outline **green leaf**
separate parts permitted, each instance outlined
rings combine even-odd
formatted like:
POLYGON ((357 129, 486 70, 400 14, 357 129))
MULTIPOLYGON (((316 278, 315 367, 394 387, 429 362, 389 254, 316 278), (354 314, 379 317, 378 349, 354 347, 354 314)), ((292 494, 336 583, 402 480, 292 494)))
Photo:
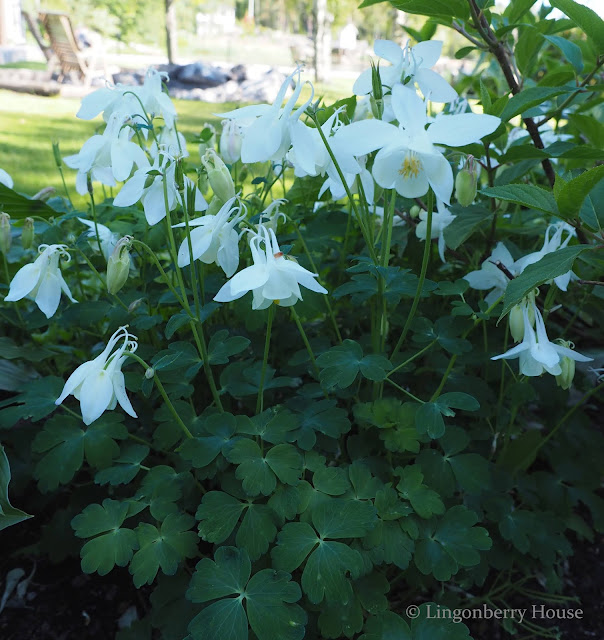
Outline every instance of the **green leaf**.
POLYGON ((376 509, 369 501, 365 502, 340 499, 336 499, 317 505, 314 509, 312 515, 313 524, 322 538, 336 539, 362 537, 374 526, 376 519, 376 509))
POLYGON ((344 636, 351 638, 362 629, 363 623, 363 610, 357 597, 352 597, 346 604, 342 603, 333 603, 325 602, 321 607, 318 623, 323 638, 340 638, 344 636))
MULTIPOLYGON (((419 0, 394 0, 390 3, 399 10, 407 13, 439 17, 456 17, 464 19, 468 18, 469 14, 467 4, 462 0, 431 0, 429 4, 419 0)), ((375 4, 383 0, 366 0, 359 6, 361 8, 375 4)))
POLYGON ((263 440, 272 444, 281 444, 285 442, 289 442, 295 439, 294 431, 299 427, 299 418, 288 410, 283 410, 275 408, 271 408, 258 415, 252 417, 249 425, 239 427, 239 433, 246 433, 251 435, 258 436, 263 440))
POLYGON ((377 565, 384 564, 393 564, 401 569, 407 569, 411 560, 415 546, 413 540, 403 531, 399 520, 393 520, 387 521, 379 520, 376 526, 363 540, 363 547, 369 550, 369 554, 372 562, 377 565))
POLYGON ((455 205, 451 209, 451 213, 455 214, 453 221, 445 228, 444 233, 447 246, 452 249, 456 249, 464 243, 482 224, 489 223, 492 218, 492 212, 480 205, 473 205, 466 207, 455 205))
POLYGON ((268 465, 282 483, 292 485, 296 484, 301 475, 302 469, 302 457, 294 446, 290 444, 280 444, 271 448, 266 455, 265 460, 268 465))
POLYGON ((71 523, 77 537, 95 537, 84 545, 80 552, 82 570, 86 573, 97 572, 101 575, 105 575, 111 571, 115 565, 122 567, 127 565, 131 560, 134 550, 138 548, 138 541, 135 531, 121 527, 128 513, 128 504, 109 499, 105 499, 102 504, 92 504, 85 508, 78 516, 74 517, 71 523))
POLYGON ((20 219, 37 216, 43 218, 57 217, 60 214, 54 210, 42 200, 34 200, 26 198, 0 182, 0 211, 3 211, 15 219, 20 219))
POLYGON ((439 405, 433 402, 426 402, 417 411, 415 418, 415 425, 419 434, 427 433, 433 439, 440 438, 445 432, 445 426, 439 405))
POLYGON ((272 509, 266 505, 249 503, 243 507, 247 507, 246 512, 236 536, 236 543, 238 547, 243 548, 247 551, 252 561, 256 561, 268 551, 269 545, 274 539, 277 533, 277 529, 275 523, 277 519, 272 509))
POLYGON ((480 562, 480 556, 479 551, 491 549, 492 542, 486 529, 474 526, 478 520, 478 516, 472 511, 461 505, 457 505, 448 510, 438 523, 434 531, 424 538, 417 542, 414 560, 417 567, 424 575, 433 575, 436 580, 447 581, 462 567, 474 566, 480 562))
MULTIPOLYGON (((411 634, 409 627, 403 619, 392 611, 387 611, 376 615, 370 616, 365 623, 364 633, 358 640, 413 640, 411 634)), ((423 640, 432 640, 429 635, 423 640)))
POLYGON ((518 551, 525 554, 529 551, 531 545, 529 539, 531 532, 540 526, 533 512, 521 509, 517 509, 508 513, 499 519, 498 529, 505 540, 511 541, 518 551))
POLYGON ((229 333, 226 329, 217 331, 213 334, 208 344, 208 359, 211 364, 227 364, 231 356, 235 355, 245 350, 250 345, 250 340, 242 336, 238 336, 228 337, 229 333))
POLYGON ((386 371, 392 370, 392 365, 385 357, 377 355, 370 355, 363 357, 363 351, 358 343, 347 339, 341 344, 320 355, 317 359, 317 364, 320 368, 320 379, 325 388, 345 388, 353 384, 359 372, 365 377, 374 381, 382 381, 386 376, 386 371))
POLYGON ((596 12, 589 8, 572 0, 550 0, 550 4, 567 15, 592 40, 596 46, 598 55, 604 54, 604 22, 596 12))
POLYGON ((503 111, 501 115, 502 122, 505 122, 552 98, 562 94, 571 92, 574 88, 564 87, 531 87, 521 91, 510 99, 503 111))
POLYGON ((404 468, 397 468, 394 473, 402 478, 397 486, 401 497, 409 501, 411 505, 418 515, 423 518, 429 518, 435 514, 441 514, 445 512, 445 508, 443 503, 438 494, 423 483, 423 473, 418 465, 410 465, 404 468))
POLYGON ((183 312, 173 315, 168 321, 165 330, 165 336, 167 340, 171 339, 175 332, 184 326, 189 324, 191 322, 191 318, 188 313, 183 312))
POLYGON ((575 260, 580 253, 595 247, 587 245, 573 245, 547 254, 537 262, 530 265, 518 276, 509 283, 506 289, 504 299, 504 305, 501 315, 503 317, 530 292, 535 288, 571 270, 575 260))
POLYGON ((604 165, 600 165, 590 170, 586 171, 577 177, 566 182, 560 190, 556 198, 559 209, 562 216, 569 217, 575 217, 579 214, 583 202, 590 192, 604 177, 604 165))
POLYGON ((479 191, 483 195, 518 204, 525 207, 534 209, 557 216, 559 215, 558 209, 554 197, 551 192, 533 185, 516 184, 502 186, 485 188, 479 191))
POLYGON ((184 559, 194 557, 197 553, 198 536, 193 532, 189 530, 194 522, 193 518, 186 514, 170 514, 164 520, 159 530, 153 525, 146 523, 140 523, 136 530, 138 538, 139 550, 134 555, 130 564, 130 572, 133 576, 134 584, 138 589, 144 584, 151 584, 155 578, 160 567, 166 575, 174 575, 178 568, 179 562, 184 559))
POLYGON ((303 640, 306 614, 296 603, 301 597, 300 589, 288 573, 264 568, 250 579, 251 565, 246 552, 232 547, 221 547, 216 551, 215 562, 206 557, 198 563, 186 596, 194 602, 206 602, 236 594, 240 597, 219 600, 207 607, 190 622, 189 629, 194 640, 248 640, 248 621, 258 640, 303 640), (241 602, 246 599, 247 618, 241 602))
POLYGON ((130 483, 140 470, 142 461, 146 458, 149 453, 149 447, 131 443, 127 443, 122 449, 119 457, 114 462, 115 466, 99 471, 95 476, 95 483, 100 485, 107 484, 114 486, 130 483))
POLYGON ((204 495, 196 513, 196 518, 200 521, 199 526, 199 534, 202 539, 211 543, 219 543, 223 542, 230 536, 236 525, 246 505, 242 503, 236 498, 225 493, 217 491, 210 491, 204 495))
POLYGON ((237 430, 237 420, 231 413, 222 413, 211 416, 201 422, 201 427, 210 435, 186 439, 179 449, 180 454, 185 460, 189 460, 195 468, 202 468, 212 463, 222 451, 223 455, 237 430))
POLYGON ((316 442, 316 431, 330 437, 336 439, 350 430, 351 426, 346 410, 336 406, 337 400, 322 399, 314 402, 305 401, 302 413, 298 415, 300 421, 299 430, 294 433, 298 446, 307 452, 314 447, 316 442))
POLYGON ((0 443, 0 531, 10 526, 31 518, 32 516, 12 506, 9 500, 8 492, 8 488, 11 478, 11 474, 9 462, 4 449, 0 443))
POLYGON ((570 40, 559 36, 545 35, 545 39, 562 51, 563 54, 566 58, 573 66, 578 74, 581 73, 584 68, 582 54, 580 47, 570 40))
POLYGON ((509 24, 514 24, 535 4, 536 0, 516 0, 510 3, 505 9, 504 14, 509 20, 509 24))
POLYGON ((336 496, 341 495, 350 489, 350 483, 345 470, 339 467, 323 467, 318 468, 314 473, 313 478, 313 486, 319 491, 328 495, 336 496))
POLYGON ((34 422, 40 421, 58 408, 54 401, 59 397, 64 385, 64 380, 55 376, 47 376, 37 379, 31 380, 27 385, 26 391, 11 399, 11 404, 16 404, 20 406, 10 406, 0 411, 0 427, 11 427, 20 420, 30 419, 34 422))
POLYGON ((480 403, 472 396, 466 393, 460 392, 451 392, 440 395, 435 402, 439 407, 443 415, 454 415, 454 413, 449 411, 450 408, 456 409, 460 409, 468 411, 477 411, 480 407, 480 403))

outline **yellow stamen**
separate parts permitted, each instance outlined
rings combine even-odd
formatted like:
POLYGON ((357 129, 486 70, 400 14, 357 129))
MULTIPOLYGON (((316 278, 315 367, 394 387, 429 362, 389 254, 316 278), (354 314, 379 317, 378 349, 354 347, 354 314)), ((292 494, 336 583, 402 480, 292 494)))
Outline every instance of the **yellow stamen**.
POLYGON ((398 173, 407 179, 411 177, 417 178, 422 168, 421 161, 414 153, 411 152, 406 155, 402 166, 398 173))

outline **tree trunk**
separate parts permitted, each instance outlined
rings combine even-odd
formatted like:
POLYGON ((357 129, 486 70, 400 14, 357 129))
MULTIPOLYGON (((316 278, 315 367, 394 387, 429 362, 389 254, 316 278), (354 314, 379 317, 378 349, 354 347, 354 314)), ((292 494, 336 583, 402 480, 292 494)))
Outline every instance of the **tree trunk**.
POLYGON ((330 44, 327 31, 329 27, 327 19, 327 0, 314 0, 313 5, 313 60, 315 72, 315 81, 320 82, 325 80, 329 68, 330 44))
POLYGON ((166 39, 166 44, 168 61, 172 65, 175 61, 177 46, 176 12, 175 0, 165 0, 165 17, 166 39))

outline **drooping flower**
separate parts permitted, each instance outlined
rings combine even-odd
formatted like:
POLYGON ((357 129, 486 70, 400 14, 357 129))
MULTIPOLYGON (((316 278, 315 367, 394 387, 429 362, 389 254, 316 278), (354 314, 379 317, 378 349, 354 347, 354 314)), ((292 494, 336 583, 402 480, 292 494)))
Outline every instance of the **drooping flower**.
MULTIPOLYGON (((145 216, 149 225, 155 225, 166 217, 166 203, 164 197, 164 185, 165 183, 167 206, 170 211, 174 210, 178 204, 182 204, 182 200, 175 181, 175 169, 176 165, 173 158, 161 150, 154 160, 153 165, 147 164, 136 171, 131 178, 127 181, 114 199, 113 205, 120 207, 131 206, 140 200, 143 205, 145 216)), ((208 206, 199 189, 195 185, 195 211, 205 211, 208 206)), ((189 188, 193 183, 188 177, 184 175, 185 199, 189 188)))
POLYGON ((228 302, 241 298, 249 291, 253 292, 252 308, 256 310, 268 308, 273 303, 283 306, 291 306, 301 299, 300 285, 315 292, 326 294, 327 290, 314 279, 319 276, 300 266, 296 261, 286 258, 279 246, 274 231, 262 228, 261 232, 250 239, 250 247, 254 264, 242 270, 225 283, 213 299, 218 302, 228 302), (259 246, 262 241, 264 245, 264 252, 259 246))
POLYGON ((297 68, 283 83, 273 104, 250 105, 228 112, 216 115, 235 121, 239 125, 242 136, 241 149, 241 160, 245 163, 263 162, 270 160, 276 162, 281 162, 285 156, 290 146, 290 125, 297 121, 310 103, 314 94, 294 112, 295 105, 300 95, 303 85, 300 80, 300 68, 297 68), (288 101, 283 105, 286 91, 297 75, 296 86, 288 101))
POLYGON ((115 112, 110 118, 106 128, 102 135, 94 135, 85 142, 79 153, 68 156, 63 159, 67 166, 78 171, 76 178, 76 190, 81 195, 87 195, 87 183, 89 174, 91 179, 107 186, 115 186, 117 181, 126 180, 130 175, 134 164, 140 167, 148 163, 143 150, 136 144, 130 141, 132 129, 124 125, 124 115, 115 112))
POLYGON ((241 151, 243 136, 241 126, 236 119, 226 119, 222 121, 222 130, 219 145, 220 154, 225 162, 229 164, 233 164, 241 158, 241 151))
POLYGON ((477 142, 483 137, 493 132, 500 125, 500 119, 491 115, 467 113, 441 116, 428 125, 426 105, 412 89, 396 84, 392 91, 392 105, 399 127, 379 120, 367 120, 353 123, 338 130, 335 135, 344 150, 360 157, 379 148, 373 164, 373 176, 379 185, 388 189, 394 188, 403 197, 411 198, 423 196, 431 186, 437 198, 449 205, 453 187, 453 171, 440 146, 445 145, 455 147, 477 142))
MULTIPOLYGON (((456 216, 450 213, 442 201, 437 200, 437 211, 433 212, 431 228, 431 240, 437 239, 439 254, 442 262, 446 262, 445 255, 446 243, 444 234, 444 230, 452 223, 456 216)), ((428 212, 422 210, 419 214, 420 221, 416 228, 416 237, 425 241, 427 234, 427 224, 428 212)))
MULTIPOLYGON (((190 221, 189 226, 191 227, 190 236, 193 260, 200 260, 206 264, 215 263, 222 268, 228 278, 235 273, 239 264, 239 234, 234 230, 235 225, 245 217, 246 213, 244 206, 234 207, 233 205, 238 197, 234 196, 225 203, 216 215, 207 215, 190 221)), ((189 240, 185 238, 178 251, 178 266, 182 268, 190 264, 189 240)), ((185 223, 181 223, 172 226, 177 227, 186 227, 185 223)))
POLYGON ((11 189, 13 188, 13 180, 11 176, 4 170, 0 168, 0 184, 2 184, 7 187, 11 189))
MULTIPOLYGON (((391 66, 379 67, 380 79, 384 88, 391 89, 398 84, 410 84, 417 83, 425 98, 435 102, 447 103, 457 98, 457 93, 439 74, 432 70, 439 58, 442 50, 443 42, 432 40, 423 41, 412 47, 407 44, 402 48, 397 44, 389 40, 376 40, 374 46, 375 54, 391 63, 391 66)), ((362 72, 353 85, 353 92, 357 95, 365 95, 372 92, 372 69, 370 68, 362 72)))
POLYGON ((526 298, 523 304, 524 334, 522 342, 506 352, 491 358, 493 360, 519 358, 519 372, 527 376, 540 376, 544 371, 558 377, 562 372, 561 362, 565 357, 575 361, 585 362, 593 360, 561 344, 553 343, 549 341, 542 315, 534 302, 529 302, 526 298), (534 314, 535 328, 533 328, 529 312, 529 304, 534 314))
POLYGON ((49 245, 42 244, 38 247, 39 255, 34 262, 23 266, 15 275, 10 284, 10 290, 4 301, 17 301, 27 297, 33 300, 48 319, 54 315, 58 307, 62 291, 71 302, 77 302, 73 297, 68 286, 63 277, 58 263, 61 257, 70 260, 66 245, 57 244, 49 245))
POLYGON ((126 393, 124 376, 121 369, 127 358, 125 351, 135 352, 137 345, 137 338, 128 332, 126 327, 120 327, 111 337, 102 353, 92 360, 82 364, 72 373, 66 382, 62 392, 54 404, 59 405, 71 394, 79 401, 84 424, 89 425, 96 420, 107 410, 114 410, 118 403, 131 417, 138 417, 126 393), (114 351, 115 346, 122 340, 122 344, 114 351))
POLYGON ((500 297, 504 294, 510 280, 504 271, 507 271, 513 277, 519 275, 520 269, 512 257, 509 251, 502 242, 498 242, 490 257, 485 260, 481 265, 481 269, 473 271, 465 275, 464 279, 468 281, 471 287, 478 290, 485 290, 492 289, 485 299, 486 303, 491 305, 500 297), (506 270, 500 269, 497 265, 499 262, 506 270))
POLYGON ((88 231, 86 233, 89 238, 89 241, 93 249, 98 249, 98 244, 96 236, 98 229, 98 234, 101 250, 106 260, 108 260, 116 245, 119 239, 119 234, 113 232, 106 226, 94 221, 77 217, 80 222, 88 227, 88 231))

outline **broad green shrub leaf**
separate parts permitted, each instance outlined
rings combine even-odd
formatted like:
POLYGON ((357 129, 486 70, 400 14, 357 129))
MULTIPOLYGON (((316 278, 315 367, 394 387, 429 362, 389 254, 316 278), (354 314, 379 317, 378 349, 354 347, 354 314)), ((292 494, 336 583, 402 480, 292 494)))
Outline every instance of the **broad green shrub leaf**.
POLYGON ((276 489, 277 477, 283 484, 296 484, 302 471, 302 458, 294 446, 287 444, 274 445, 264 456, 256 442, 247 438, 242 438, 231 445, 225 455, 228 460, 237 466, 236 477, 243 481, 243 487, 248 495, 253 496, 260 494, 269 495, 276 489))
POLYGON ((457 455, 452 455, 446 451, 445 455, 433 449, 424 449, 418 457, 417 461, 429 483, 445 497, 453 495, 457 486, 467 493, 479 494, 491 486, 491 477, 488 460, 476 453, 465 453, 457 455))
POLYGON ((387 611, 369 617, 365 623, 364 634, 358 640, 471 640, 468 629, 463 623, 454 621, 448 611, 441 611, 446 607, 433 603, 425 603, 420 605, 416 611, 417 615, 411 619, 411 627, 400 617, 392 611, 387 611))
POLYGON ((32 516, 12 506, 9 500, 8 493, 8 488, 11 478, 11 474, 9 462, 4 449, 0 443, 0 531, 10 526, 31 518, 32 516))
POLYGON ((354 501, 341 499, 318 505, 313 511, 312 518, 313 524, 322 538, 340 539, 345 538, 361 537, 372 528, 376 520, 376 511, 374 506, 369 502, 354 501))
POLYGON ((172 316, 171 316, 166 325, 165 330, 165 335, 166 339, 170 340, 177 331, 184 326, 188 325, 191 321, 191 317, 186 312, 181 312, 172 316))
POLYGON ((390 370, 392 366, 388 359, 382 356, 374 355, 363 356, 362 348, 357 342, 350 340, 345 340, 342 344, 332 348, 317 358, 317 365, 321 368, 320 375, 322 384, 327 388, 345 388, 353 384, 359 372, 366 378, 375 381, 382 381, 386 376, 386 372, 390 370))
POLYGON ((81 551, 81 562, 82 570, 86 573, 97 572, 101 575, 105 575, 111 571, 115 565, 122 567, 127 565, 131 560, 134 550, 138 548, 138 541, 135 531, 121 527, 128 514, 128 504, 106 498, 102 504, 92 504, 85 508, 82 513, 72 519, 72 526, 77 537, 94 537, 84 545, 81 551))
POLYGON ((181 640, 187 636, 187 628, 190 621, 199 611, 199 605, 195 605, 183 597, 190 582, 190 575, 183 570, 173 576, 159 575, 157 586, 150 595, 150 600, 152 608, 151 617, 153 627, 160 629, 162 640, 181 640))
POLYGON ((19 405, 17 406, 8 406, 0 411, 0 427, 11 427, 20 420, 29 420, 36 422, 44 418, 57 409, 55 402, 62 390, 65 383, 63 379, 53 376, 48 376, 28 382, 26 391, 2 403, 4 405, 19 405))
MULTIPOLYGON (((501 114, 501 119, 505 122, 552 98, 565 93, 569 93, 574 88, 564 87, 530 87, 513 96, 509 101, 501 114)), ((541 33, 538 37, 542 38, 541 33)))
POLYGON ((88 463, 97 468, 107 467, 120 451, 115 439, 124 439, 128 436, 125 426, 119 421, 122 417, 110 414, 102 417, 84 430, 80 428, 81 422, 71 416, 57 415, 46 422, 44 430, 38 433, 32 445, 32 451, 45 454, 37 464, 34 473, 43 492, 55 489, 61 484, 67 484, 81 467, 85 456, 88 463))
POLYGON ((459 355, 471 351, 471 343, 463 338, 459 337, 465 322, 447 315, 437 319, 434 325, 426 318, 417 318, 412 322, 413 338, 414 342, 422 344, 436 340, 441 347, 453 354, 459 355))
POLYGON ((600 56, 604 52, 604 22, 597 13, 588 7, 572 0, 551 0, 550 4, 564 13, 578 26, 579 26, 594 43, 600 56))
POLYGON ((435 514, 442 514, 446 511, 444 505, 438 494, 423 483, 423 473, 418 465, 410 465, 403 468, 398 467, 394 473, 402 478, 396 487, 402 497, 409 502, 417 514, 423 518, 429 518, 435 514))
POLYGON ((59 214, 49 206, 43 200, 33 200, 25 197, 0 182, 0 211, 3 211, 15 219, 19 219, 36 216, 43 218, 49 218, 55 216, 59 214))
MULTIPOLYGON (((460 246, 484 223, 490 223, 493 213, 483 206, 477 205, 473 205, 466 207, 462 207, 455 205, 450 208, 451 212, 456 215, 453 221, 445 228, 444 233, 447 246, 452 249, 456 249, 460 246)), ((440 286, 445 283, 439 283, 440 286)))
POLYGON ((461 505, 457 505, 448 510, 444 516, 435 524, 427 524, 426 536, 419 540, 416 544, 414 561, 418 569, 425 575, 433 575, 436 580, 446 581, 458 572, 459 568, 473 566, 480 562, 480 552, 491 548, 492 542, 486 529, 474 526, 478 521, 478 516, 472 511, 461 505))
POLYGON ((504 539, 512 542, 515 547, 522 553, 527 553, 531 546, 529 538, 532 531, 540 525, 533 512, 521 509, 517 509, 508 513, 500 519, 498 527, 501 534, 504 539))
POLYGON ((563 217, 571 218, 575 217, 579 214, 583 202, 590 192, 604 177, 604 165, 600 165, 583 173, 577 177, 566 182, 562 187, 556 197, 557 202, 560 212, 563 217))
POLYGON ((256 561, 267 552, 270 544, 275 538, 277 534, 276 522, 277 518, 271 507, 262 504, 248 503, 243 505, 246 507, 246 511, 236 536, 236 543, 238 547, 245 549, 248 553, 252 561, 256 561))
POLYGON ((573 66, 578 74, 582 72, 584 66, 582 53, 580 47, 570 40, 559 36, 545 35, 544 38, 559 49, 560 49, 565 57, 573 66))
POLYGON ((237 336, 229 337, 229 330, 219 330, 213 334, 208 344, 208 359, 211 364, 227 364, 231 356, 235 355, 245 350, 250 345, 250 340, 242 336, 237 336))
POLYGON ((505 316, 508 312, 534 289, 555 278, 566 273, 572 269, 576 258, 583 252, 594 247, 587 245, 574 245, 557 250, 552 253, 547 254, 537 262, 529 265, 523 272, 509 283, 505 292, 503 309, 501 313, 501 317, 505 316))
POLYGON ((187 598, 193 602, 203 603, 218 600, 205 608, 190 622, 189 629, 193 640, 248 640, 248 623, 258 640, 303 640, 306 621, 306 615, 302 608, 295 604, 301 597, 300 586, 292 581, 290 574, 270 569, 261 570, 250 578, 251 566, 247 552, 232 547, 221 547, 216 552, 213 561, 206 557, 198 563, 187 593, 187 598), (242 603, 245 598, 247 615, 242 603))
POLYGON ((509 20, 510 24, 514 24, 535 4, 536 0, 515 0, 515 2, 509 4, 505 9, 504 14, 509 20))
MULTIPOLYGON (((467 4, 461 0, 434 0, 427 4, 421 0, 392 0, 391 4, 399 10, 407 13, 438 17, 456 17, 464 19, 469 15, 467 4)), ((377 4, 385 0, 365 0, 358 8, 363 8, 377 4)))
POLYGON ((515 203, 528 208, 536 209, 555 216, 559 216, 557 205, 554 197, 552 193, 538 186, 521 184, 512 184, 509 185, 485 188, 480 190, 480 194, 502 200, 515 203))
POLYGON ((148 446, 130 443, 127 443, 122 449, 120 455, 112 462, 115 466, 99 471, 95 476, 95 483, 100 485, 107 484, 114 486, 130 483, 140 470, 142 461, 146 458, 150 451, 148 446))
POLYGON ((160 568, 167 575, 174 575, 178 568, 179 563, 186 558, 194 557, 197 553, 198 536, 193 532, 189 530, 194 523, 194 519, 186 514, 169 514, 162 523, 160 529, 148 523, 142 523, 138 525, 136 532, 138 539, 139 549, 134 555, 130 564, 130 572, 133 576, 134 585, 139 588, 144 584, 151 584, 155 578, 160 568))

